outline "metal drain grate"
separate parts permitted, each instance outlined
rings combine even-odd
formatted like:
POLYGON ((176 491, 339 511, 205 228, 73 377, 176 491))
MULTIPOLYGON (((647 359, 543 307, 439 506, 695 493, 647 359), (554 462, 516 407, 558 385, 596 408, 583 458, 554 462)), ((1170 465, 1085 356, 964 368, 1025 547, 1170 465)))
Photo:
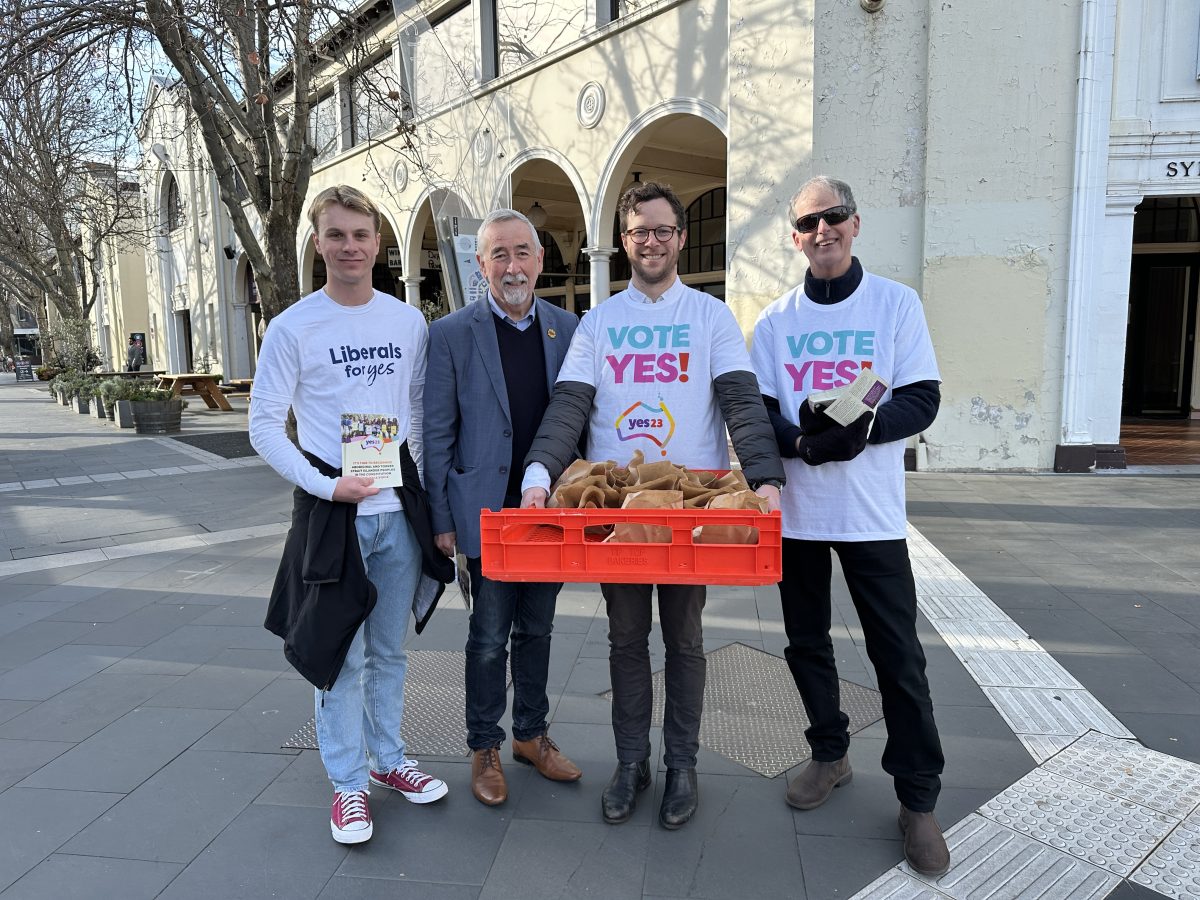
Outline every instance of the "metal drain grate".
MULTIPOLYGON (((703 746, 767 777, 774 777, 808 759, 811 753, 803 733, 809 724, 789 669, 783 659, 740 643, 733 643, 706 654, 708 663, 700 741, 703 746)), ((878 691, 841 679, 841 707, 850 719, 849 731, 853 734, 883 717, 878 691)), ((665 673, 659 670, 653 677, 654 696, 652 722, 662 722, 665 691, 665 673)), ((600 695, 611 700, 611 690, 600 695)))
MULTIPOLYGON (((464 756, 468 754, 464 721, 465 699, 465 684, 464 680, 465 652, 459 651, 409 650, 405 687, 404 715, 401 728, 406 744, 406 753, 411 756, 464 756)), ((318 749, 314 718, 310 720, 281 746, 297 749, 318 749)))

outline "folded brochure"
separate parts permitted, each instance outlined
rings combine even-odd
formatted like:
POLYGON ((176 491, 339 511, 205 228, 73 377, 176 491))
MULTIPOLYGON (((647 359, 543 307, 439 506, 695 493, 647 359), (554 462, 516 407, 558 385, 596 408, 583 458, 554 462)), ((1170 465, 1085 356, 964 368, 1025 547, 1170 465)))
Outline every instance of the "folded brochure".
POLYGON ((342 457, 342 470, 344 475, 373 478, 375 488, 397 487, 403 484, 400 460, 399 420, 394 416, 360 413, 343 413, 341 419, 342 457))
POLYGON ((861 370, 855 380, 844 386, 827 391, 817 392, 808 395, 807 401, 814 411, 824 411, 827 416, 844 426, 849 425, 861 417, 864 412, 874 411, 883 398, 889 385, 871 369, 867 368, 861 370))

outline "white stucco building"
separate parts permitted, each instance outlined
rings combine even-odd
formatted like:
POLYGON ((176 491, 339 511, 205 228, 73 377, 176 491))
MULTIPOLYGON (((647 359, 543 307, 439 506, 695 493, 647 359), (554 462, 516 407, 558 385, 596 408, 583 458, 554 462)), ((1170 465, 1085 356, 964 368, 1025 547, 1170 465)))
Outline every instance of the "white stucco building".
MULTIPOLYGON (((759 310, 803 276, 804 262, 791 245, 785 207, 796 187, 812 173, 834 174, 854 186, 863 225, 854 249, 867 269, 912 285, 923 297, 944 377, 942 410, 915 456, 931 469, 1076 469, 1119 464, 1121 415, 1190 415, 1200 406, 1200 367, 1195 364, 1196 270, 1200 255, 1200 0, 1021 0, 998 7, 924 0, 451 0, 420 3, 384 0, 373 6, 386 49, 355 70, 344 71, 314 98, 313 135, 322 152, 308 193, 344 181, 376 196, 386 217, 376 283, 415 303, 442 288, 436 225, 445 216, 479 218, 496 204, 532 211, 548 247, 541 293, 578 312, 602 301, 628 277, 613 226, 617 198, 635 178, 668 181, 689 207, 689 240, 680 264, 686 281, 725 299, 749 336, 759 310), (395 86, 407 102, 397 130, 398 104, 381 103, 369 85, 395 86), (411 138, 418 157, 400 149, 411 138)), ((151 274, 151 329, 176 367, 210 354, 231 378, 253 373, 253 297, 210 179, 193 160, 199 141, 171 119, 171 105, 154 101, 141 128, 155 176, 147 188, 166 227, 151 274), (179 188, 183 212, 173 212, 171 182, 179 188)), ((320 284, 324 276, 304 228, 300 292, 320 284)))

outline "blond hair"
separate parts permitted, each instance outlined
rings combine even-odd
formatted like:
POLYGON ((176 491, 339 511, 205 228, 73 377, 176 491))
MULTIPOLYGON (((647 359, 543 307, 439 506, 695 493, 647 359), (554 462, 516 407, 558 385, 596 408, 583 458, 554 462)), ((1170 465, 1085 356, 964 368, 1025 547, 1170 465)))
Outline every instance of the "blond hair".
POLYGON ((314 230, 319 232, 318 223, 319 215, 332 205, 339 205, 352 211, 370 216, 373 220, 376 234, 380 231, 382 219, 379 209, 368 195, 354 187, 342 184, 327 188, 319 193, 314 199, 309 209, 308 216, 314 230))

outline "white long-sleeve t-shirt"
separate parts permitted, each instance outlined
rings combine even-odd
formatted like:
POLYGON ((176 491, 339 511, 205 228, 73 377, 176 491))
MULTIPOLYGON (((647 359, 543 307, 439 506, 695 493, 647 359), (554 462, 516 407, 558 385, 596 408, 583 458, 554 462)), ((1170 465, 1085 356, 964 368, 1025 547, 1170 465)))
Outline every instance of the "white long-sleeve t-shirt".
MULTIPOLYGON (((426 321, 415 308, 390 295, 376 291, 369 302, 360 306, 340 305, 322 290, 303 298, 271 321, 263 338, 254 380, 249 421, 250 441, 261 457, 287 480, 320 499, 331 499, 337 481, 318 472, 286 436, 287 408, 295 412, 300 447, 334 467, 341 468, 341 418, 344 413, 392 416, 399 421, 398 440, 408 440, 409 450, 420 472, 422 404, 428 341, 426 321)), ((397 492, 385 490, 360 502, 360 516, 400 509, 397 492)))

